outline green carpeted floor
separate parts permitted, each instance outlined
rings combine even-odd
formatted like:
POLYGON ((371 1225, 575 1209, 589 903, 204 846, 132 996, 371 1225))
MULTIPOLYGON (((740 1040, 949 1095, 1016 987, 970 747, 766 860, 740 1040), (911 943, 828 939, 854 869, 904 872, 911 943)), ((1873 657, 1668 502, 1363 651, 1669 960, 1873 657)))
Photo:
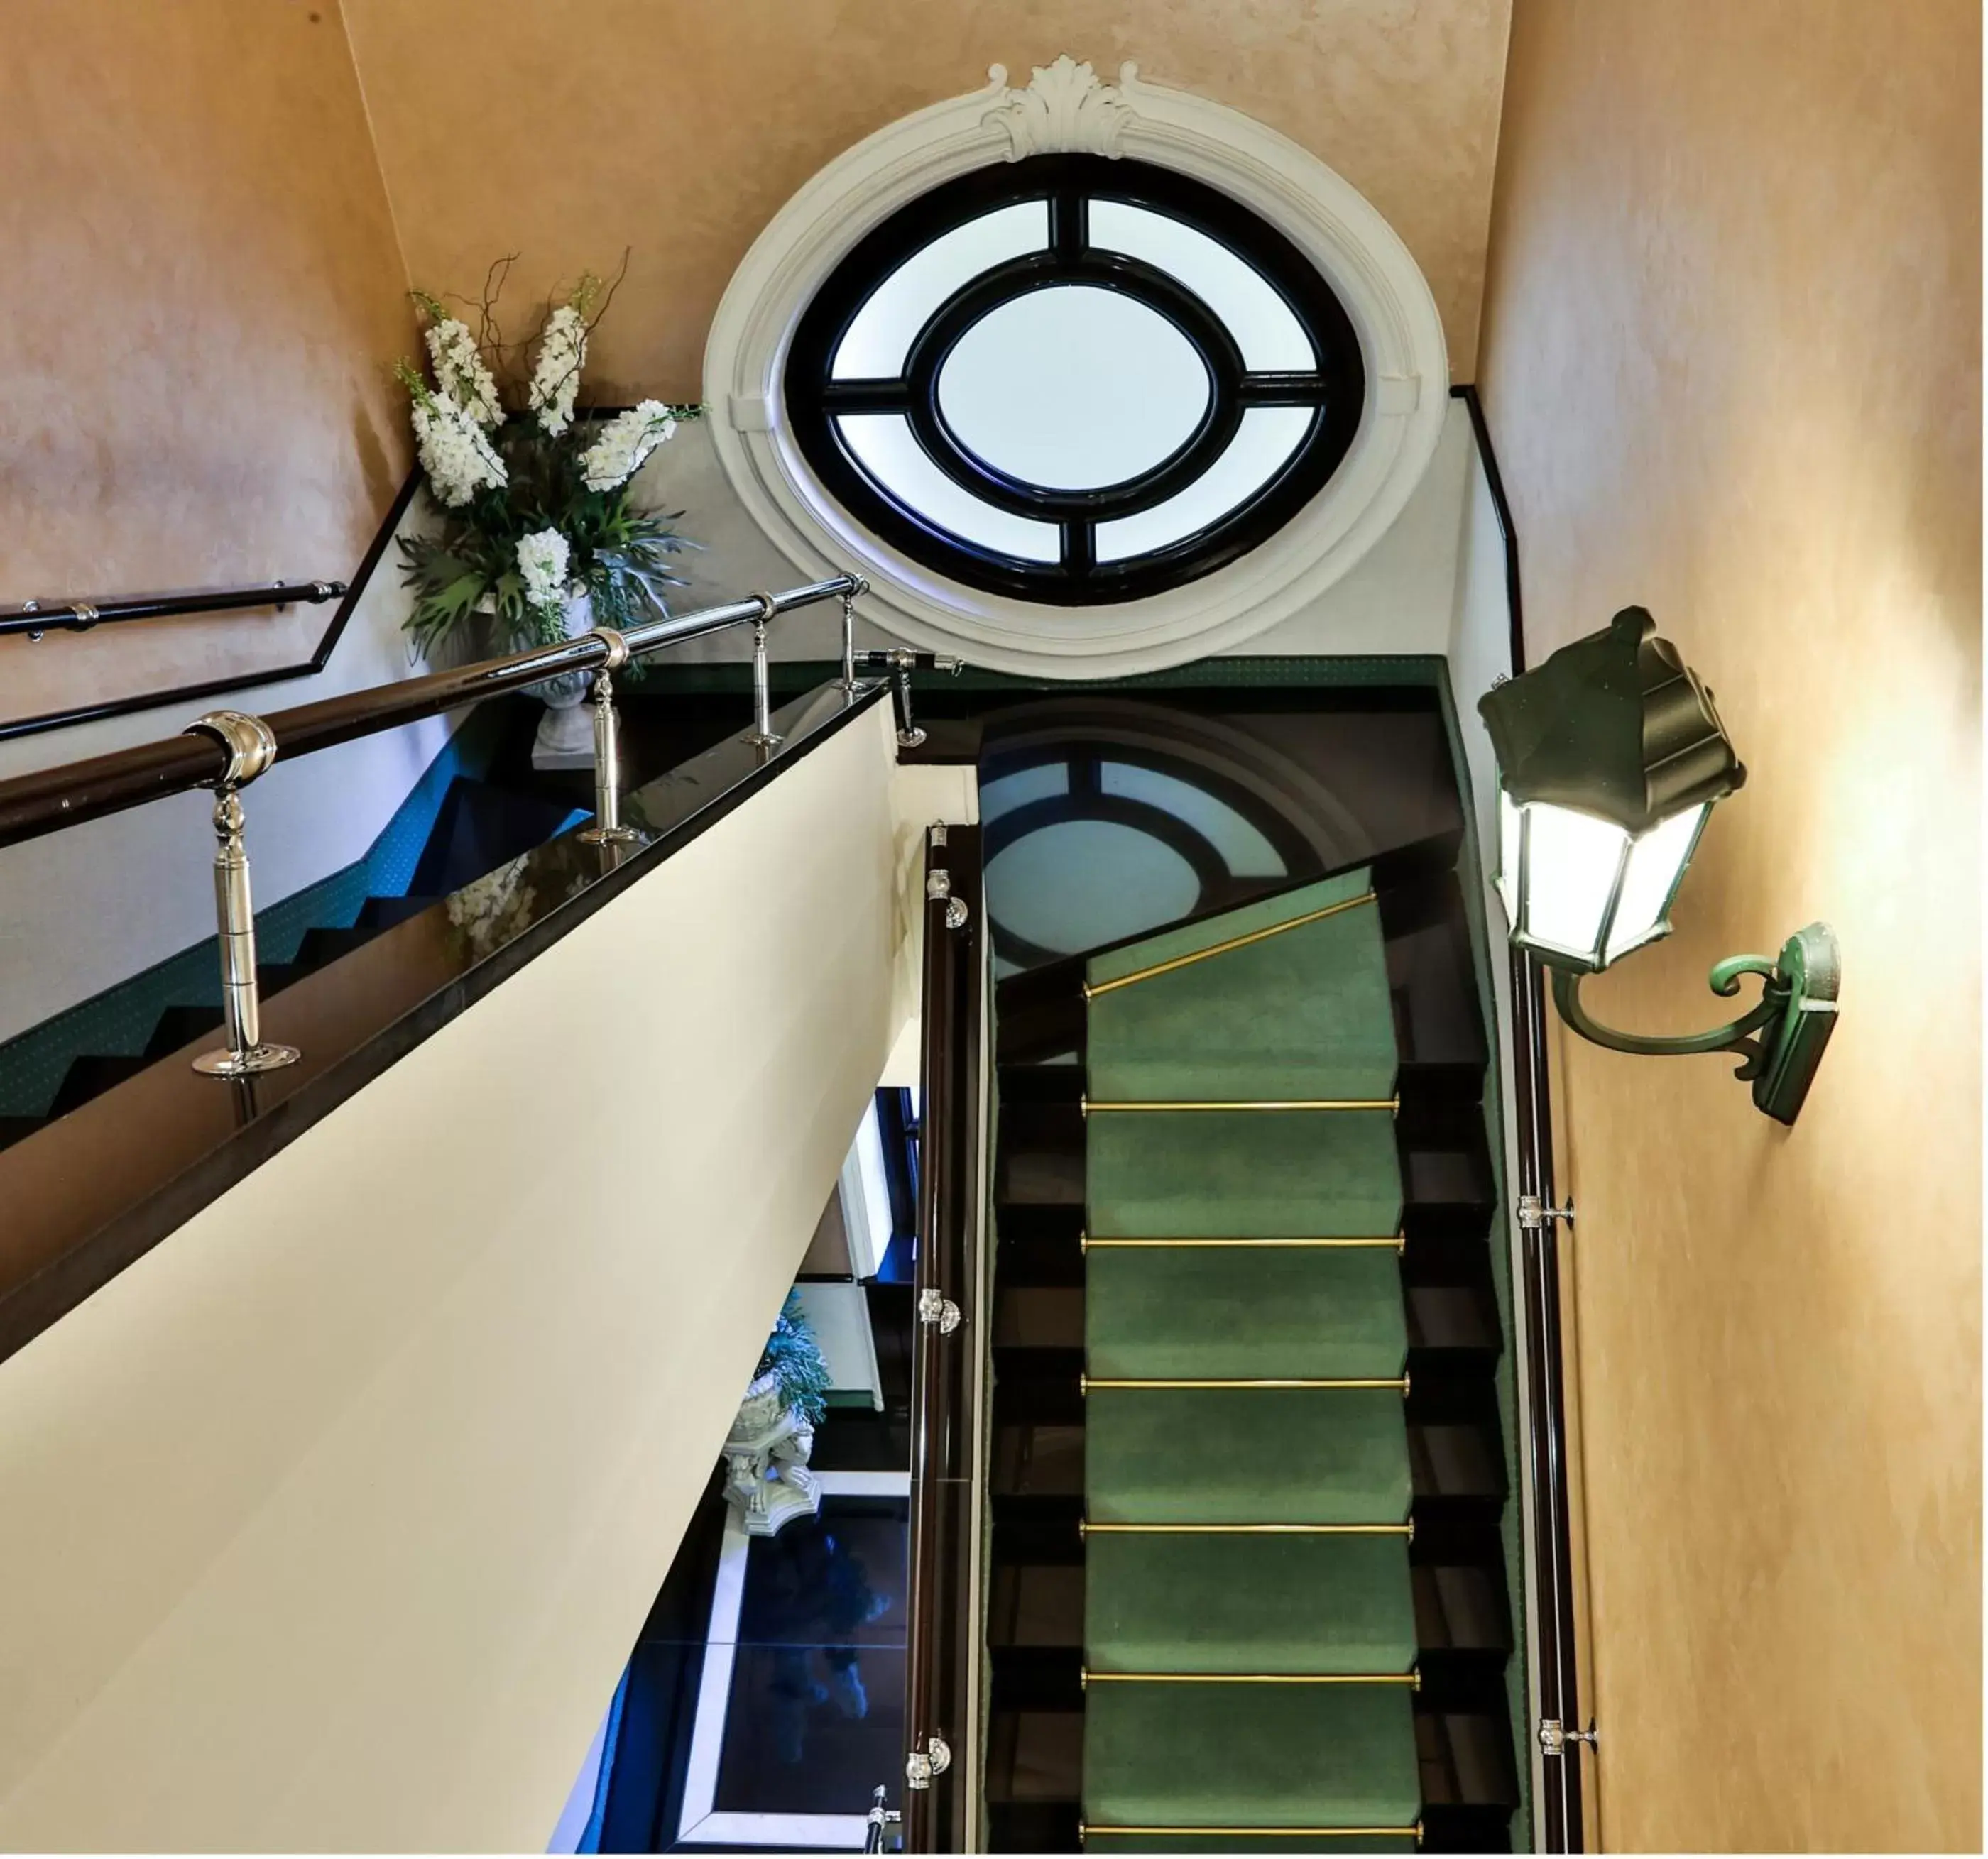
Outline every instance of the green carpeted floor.
POLYGON ((1413 1709, 1416 1648, 1406 1526, 1411 1493, 1403 1381, 1407 1344, 1396 1243, 1402 1202, 1391 1108, 1398 1058, 1381 924, 1363 873, 1160 936, 1092 963, 1088 974, 1084 1825, 1094 1851, 1401 1851, 1412 1845, 1422 1807, 1413 1709))

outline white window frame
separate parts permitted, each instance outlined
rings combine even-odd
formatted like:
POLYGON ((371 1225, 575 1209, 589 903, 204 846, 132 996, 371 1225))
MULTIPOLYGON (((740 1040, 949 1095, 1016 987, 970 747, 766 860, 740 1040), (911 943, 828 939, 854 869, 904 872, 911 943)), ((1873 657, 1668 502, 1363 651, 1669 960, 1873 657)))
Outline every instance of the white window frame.
MULTIPOLYGON (((868 1830, 867 1815, 718 1811, 715 1802, 751 1541, 737 1513, 729 1507, 707 1634, 705 1655, 694 1718, 684 1797, 675 1836, 677 1841, 793 1851, 804 1848, 862 1851, 868 1830)), ((909 1472, 816 1472, 814 1479, 824 1498, 839 1496, 908 1498, 911 1487, 909 1472)))
POLYGON ((1237 645, 1303 610, 1353 566, 1399 515, 1435 453, 1448 408, 1449 370, 1440 315, 1419 267, 1386 221, 1347 181, 1292 140, 1229 106, 1141 79, 1129 63, 1111 86, 1065 55, 1015 90, 996 65, 986 88, 935 104, 881 129, 827 165, 787 202, 755 242, 729 284, 707 340, 703 385, 715 446, 725 476, 757 524, 803 579, 856 569, 871 581, 868 616, 915 646, 963 653, 979 665, 1026 675, 1087 679, 1156 671, 1237 645), (1330 481, 1284 529, 1231 564, 1162 594, 1118 603, 1065 608, 979 591, 909 559, 851 519, 813 475, 786 428, 780 384, 792 333, 813 293, 858 240, 889 215, 945 181, 995 162, 1053 151, 1134 159, 1183 173, 1224 191, 1293 240, 1331 284, 1358 333, 1368 379, 1358 435, 1330 481))

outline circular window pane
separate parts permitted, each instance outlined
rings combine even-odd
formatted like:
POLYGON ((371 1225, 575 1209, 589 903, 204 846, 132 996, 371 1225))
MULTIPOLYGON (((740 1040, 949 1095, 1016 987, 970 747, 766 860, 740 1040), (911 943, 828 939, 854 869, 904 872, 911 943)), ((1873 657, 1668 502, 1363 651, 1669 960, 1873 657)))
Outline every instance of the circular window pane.
POLYGON ((1200 882, 1188 859, 1158 838, 1129 825, 1095 819, 1077 819, 1053 824, 1016 840, 989 861, 986 880, 989 894, 1005 898, 1003 923, 1030 943, 1058 954, 1075 954, 1192 914, 1200 897, 1200 882))
POLYGON ((850 516, 918 564, 974 588, 1040 602, 1080 606, 1160 595, 1226 565, 1266 540, 1323 489, 1353 443, 1366 405, 1366 367, 1352 323, 1324 276, 1284 235, 1214 189, 1174 172, 1090 155, 1043 155, 973 171, 910 203, 867 234, 824 282, 800 320, 785 365, 786 412, 800 455, 850 516))
POLYGON ((1253 407, 1245 412, 1234 438, 1207 469, 1175 496, 1144 512, 1097 526, 1095 547, 1100 561, 1109 562, 1155 552, 1186 542, 1252 499, 1299 451, 1314 417, 1310 409, 1299 407, 1253 407))
POLYGON ((1055 286, 1006 300, 972 326, 953 348, 938 373, 938 406, 950 429, 976 457, 1016 482, 1054 489, 1089 490, 1118 484, 1154 470, 1187 444, 1206 414, 1211 397, 1211 377, 1192 344, 1178 327, 1144 302, 1098 286, 1055 286))
POLYGON ((840 379, 888 378, 901 372, 912 340, 938 306, 965 284, 995 265, 1046 247, 1049 213, 1044 201, 1022 201, 978 217, 936 239, 900 266, 871 295, 850 326, 837 350, 832 372, 840 379))
POLYGON ((1235 336, 1249 369, 1302 372, 1315 367, 1317 358, 1295 312, 1260 273, 1209 235, 1164 214, 1117 201, 1100 200, 1093 204, 1088 219, 1091 245, 1148 261, 1182 282, 1208 303, 1235 336))

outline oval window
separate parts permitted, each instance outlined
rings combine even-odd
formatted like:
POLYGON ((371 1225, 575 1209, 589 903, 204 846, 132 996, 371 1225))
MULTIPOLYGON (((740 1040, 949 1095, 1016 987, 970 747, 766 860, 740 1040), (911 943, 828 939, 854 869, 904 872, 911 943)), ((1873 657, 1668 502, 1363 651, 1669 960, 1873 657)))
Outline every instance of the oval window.
POLYGON ((1048 155, 974 172, 916 200, 874 228, 837 267, 801 317, 785 367, 786 414, 803 455, 850 515, 921 563, 969 586, 1040 602, 1076 605, 1132 600, 1222 567, 1269 536, 1324 487, 1354 439, 1365 398, 1365 370, 1352 323, 1324 279, 1284 236, 1216 190, 1165 169, 1092 156, 1048 155))

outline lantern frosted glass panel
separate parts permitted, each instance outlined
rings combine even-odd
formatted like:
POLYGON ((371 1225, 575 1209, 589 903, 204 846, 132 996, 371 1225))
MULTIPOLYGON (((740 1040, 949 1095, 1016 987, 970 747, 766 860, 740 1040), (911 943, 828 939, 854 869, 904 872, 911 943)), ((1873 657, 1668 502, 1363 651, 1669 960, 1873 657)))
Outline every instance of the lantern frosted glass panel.
POLYGON ((1708 808, 1702 806, 1689 809, 1663 821, 1636 840, 1632 847, 1606 951, 1608 962, 1665 931, 1665 913, 1694 850, 1708 808))
POLYGON ((1518 891, 1521 854, 1522 811, 1502 786, 1499 789, 1499 852, 1496 887, 1510 929, 1516 931, 1521 923, 1518 891))
POLYGON ((1622 870, 1629 843, 1628 833, 1608 822, 1567 809, 1537 803, 1527 806, 1523 871, 1524 929, 1530 941, 1597 965, 1607 909, 1622 870))
POLYGON ((1687 807, 1638 837, 1594 816, 1541 802, 1519 805, 1501 788, 1499 796, 1499 857, 1496 887, 1513 936, 1523 945, 1538 949, 1550 961, 1562 955, 1583 968, 1599 969, 1669 930, 1666 912, 1699 837, 1709 806, 1687 807))

